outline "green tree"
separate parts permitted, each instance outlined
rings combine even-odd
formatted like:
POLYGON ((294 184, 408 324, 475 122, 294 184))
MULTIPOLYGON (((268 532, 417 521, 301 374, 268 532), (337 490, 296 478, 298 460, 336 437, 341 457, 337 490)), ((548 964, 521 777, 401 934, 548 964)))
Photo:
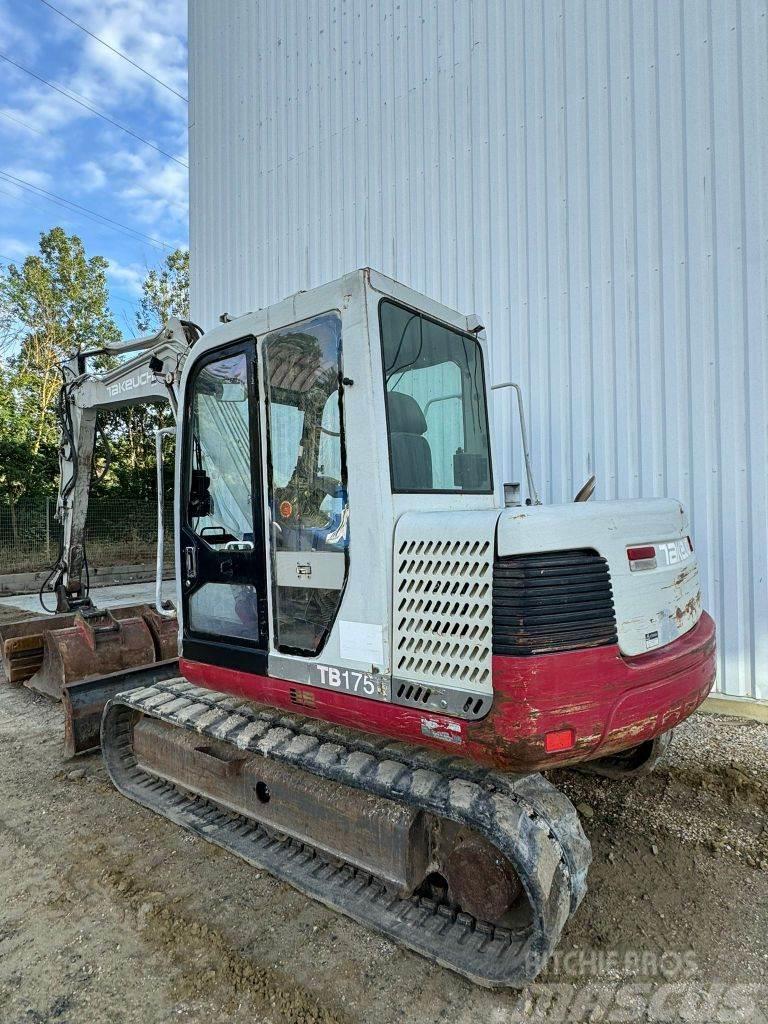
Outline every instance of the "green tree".
POLYGON ((143 334, 159 328, 172 316, 184 319, 189 317, 189 251, 179 248, 168 254, 159 268, 149 270, 142 284, 142 296, 137 317, 137 326, 143 334))
POLYGON ((108 308, 107 260, 100 256, 87 257, 81 238, 56 227, 40 234, 39 253, 28 255, 21 265, 11 263, 0 271, 0 340, 10 352, 0 364, 3 399, 0 403, 0 484, 12 506, 24 495, 49 492, 55 487, 58 436, 54 405, 61 383, 60 362, 78 350, 99 348, 121 337, 108 308))

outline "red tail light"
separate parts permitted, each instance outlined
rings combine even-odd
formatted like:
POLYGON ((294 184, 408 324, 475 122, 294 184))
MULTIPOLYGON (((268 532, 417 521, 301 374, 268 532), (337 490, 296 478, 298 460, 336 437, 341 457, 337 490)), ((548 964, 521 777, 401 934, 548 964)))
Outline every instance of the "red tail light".
POLYGON ((575 746, 575 731, 571 728, 547 733, 544 738, 545 748, 547 754, 570 749, 575 746))
POLYGON ((627 555, 631 570, 634 571, 655 568, 657 564, 656 559, 656 548, 652 545, 632 547, 627 549, 627 555))

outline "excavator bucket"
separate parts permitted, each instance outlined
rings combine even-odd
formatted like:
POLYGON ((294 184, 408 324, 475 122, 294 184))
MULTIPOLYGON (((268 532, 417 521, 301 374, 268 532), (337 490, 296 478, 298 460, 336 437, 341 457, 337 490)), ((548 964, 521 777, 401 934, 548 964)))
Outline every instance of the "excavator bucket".
POLYGON ((166 619, 148 604, 106 610, 95 610, 41 617, 0 627, 0 649, 5 676, 12 685, 22 683, 31 689, 59 700, 64 686, 83 680, 141 667, 177 657, 177 627, 175 619, 166 619))
POLYGON ((65 684, 62 688, 61 695, 65 721, 64 740, 65 756, 70 757, 95 751, 100 748, 100 726, 105 705, 119 694, 136 688, 150 686, 179 676, 179 660, 175 657, 148 665, 65 684))
POLYGON ((42 665, 44 649, 44 635, 49 631, 71 627, 76 619, 74 613, 41 616, 0 626, 0 666, 8 683, 19 686, 37 672, 42 665))

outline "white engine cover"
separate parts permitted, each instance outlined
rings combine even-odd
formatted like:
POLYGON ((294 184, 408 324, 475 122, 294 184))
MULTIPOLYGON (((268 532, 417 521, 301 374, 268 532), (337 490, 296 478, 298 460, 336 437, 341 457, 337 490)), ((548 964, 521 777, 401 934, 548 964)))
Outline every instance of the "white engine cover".
POLYGON ((613 591, 619 647, 627 657, 642 654, 673 641, 694 627, 701 614, 701 598, 697 560, 687 541, 689 530, 687 517, 679 502, 669 499, 636 500, 575 503, 507 509, 500 516, 497 535, 497 551, 499 556, 581 548, 594 549, 608 561, 613 591), (627 548, 650 545, 656 548, 657 567, 631 571, 627 548))

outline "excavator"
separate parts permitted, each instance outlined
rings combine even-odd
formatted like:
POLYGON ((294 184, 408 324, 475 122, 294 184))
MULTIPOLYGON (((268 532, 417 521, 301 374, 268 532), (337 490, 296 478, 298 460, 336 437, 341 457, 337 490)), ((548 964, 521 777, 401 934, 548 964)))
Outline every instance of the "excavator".
POLYGON ((110 693, 101 721, 101 749, 109 776, 120 793, 428 959, 488 987, 522 987, 542 970, 585 893, 591 850, 574 806, 545 776, 566 766, 623 779, 649 771, 665 750, 674 728, 704 701, 715 679, 715 626, 702 607, 697 562, 686 513, 675 499, 593 501, 594 477, 569 504, 543 504, 535 486, 520 389, 513 382, 490 385, 486 334, 479 317, 461 314, 369 268, 252 313, 223 317, 216 327, 190 341, 174 390, 177 407, 174 508, 179 660, 171 675, 110 693), (517 400, 526 486, 503 481, 490 425, 490 400, 505 390, 517 400))
MULTIPOLYGON (((92 466, 99 414, 131 406, 168 402, 174 417, 177 409, 176 389, 189 348, 202 332, 192 323, 173 318, 155 333, 111 344, 97 350, 76 352, 61 365, 62 382, 56 405, 61 438, 59 453, 59 486, 56 514, 63 530, 60 551, 40 591, 40 601, 47 613, 46 592, 55 596, 56 612, 0 625, 0 678, 62 701, 65 712, 65 752, 71 756, 98 748, 101 712, 110 694, 151 680, 172 676, 178 669, 177 624, 175 614, 163 605, 160 586, 162 566, 158 566, 156 602, 106 609, 96 608, 90 595, 86 540, 86 524, 92 485, 92 466), (107 369, 99 367, 98 359, 107 357, 107 369)), ((164 437, 176 428, 162 428, 155 441, 158 449, 164 437)), ((162 479, 157 484, 162 498, 162 479)))

